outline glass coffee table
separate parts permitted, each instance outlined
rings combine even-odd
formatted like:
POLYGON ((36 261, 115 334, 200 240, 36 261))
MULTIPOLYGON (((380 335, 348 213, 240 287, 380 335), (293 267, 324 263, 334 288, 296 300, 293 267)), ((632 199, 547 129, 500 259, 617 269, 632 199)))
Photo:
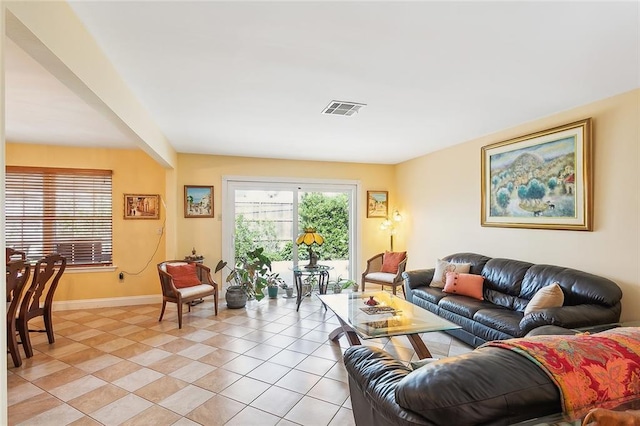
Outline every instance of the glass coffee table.
POLYGON ((330 333, 329 337, 332 341, 336 341, 344 334, 350 345, 361 345, 360 338, 365 339, 406 335, 420 359, 430 358, 431 354, 419 334, 430 332, 457 329, 461 327, 401 298, 383 291, 376 292, 364 292, 344 293, 328 295, 317 295, 324 306, 334 312, 340 324, 338 328, 330 333), (371 299, 378 303, 374 305, 365 304, 371 299))

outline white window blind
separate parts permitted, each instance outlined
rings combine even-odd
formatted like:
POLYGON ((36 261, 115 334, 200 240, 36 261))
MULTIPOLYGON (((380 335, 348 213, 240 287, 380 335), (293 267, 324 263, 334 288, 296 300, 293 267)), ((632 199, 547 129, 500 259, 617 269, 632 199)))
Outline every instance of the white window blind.
POLYGON ((5 194, 6 202, 6 246, 26 252, 28 259, 35 260, 51 253, 59 253, 67 258, 67 265, 85 266, 92 265, 112 265, 112 170, 100 170, 24 167, 7 166, 5 194))

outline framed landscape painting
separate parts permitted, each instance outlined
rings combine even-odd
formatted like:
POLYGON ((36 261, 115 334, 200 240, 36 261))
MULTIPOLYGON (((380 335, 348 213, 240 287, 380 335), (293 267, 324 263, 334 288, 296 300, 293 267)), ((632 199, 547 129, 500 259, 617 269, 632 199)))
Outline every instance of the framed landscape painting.
POLYGON ((214 218, 214 207, 213 200, 214 186, 207 186, 185 185, 184 188, 184 218, 214 218))
POLYGON ((367 191, 367 218, 386 218, 388 215, 388 191, 367 191))
POLYGON ((124 194, 124 219, 159 219, 159 212, 160 208, 159 203, 159 195, 155 194, 124 194))
POLYGON ((481 172, 481 226, 576 230, 592 231, 593 211, 591 118, 513 139, 482 147, 481 172))

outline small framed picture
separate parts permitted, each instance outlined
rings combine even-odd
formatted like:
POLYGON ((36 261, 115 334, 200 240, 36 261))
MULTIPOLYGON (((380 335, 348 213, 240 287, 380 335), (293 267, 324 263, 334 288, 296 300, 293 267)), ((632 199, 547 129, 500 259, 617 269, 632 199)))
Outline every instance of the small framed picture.
POLYGON ((214 190, 214 186, 206 186, 184 185, 184 218, 214 218, 214 204, 213 200, 214 190))
POLYGON ((159 219, 160 204, 160 196, 156 194, 124 194, 124 219, 159 219))
POLYGON ((388 191, 367 191, 367 218, 387 218, 388 214, 388 191))

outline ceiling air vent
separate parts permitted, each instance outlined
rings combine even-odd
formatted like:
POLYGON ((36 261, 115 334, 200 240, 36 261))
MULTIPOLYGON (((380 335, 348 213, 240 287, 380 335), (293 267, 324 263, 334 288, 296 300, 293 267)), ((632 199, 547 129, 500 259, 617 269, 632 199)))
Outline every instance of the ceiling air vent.
POLYGON ((330 102, 328 106, 322 111, 322 114, 335 115, 350 116, 359 111, 363 107, 367 104, 355 103, 354 102, 336 101, 335 100, 330 102))

